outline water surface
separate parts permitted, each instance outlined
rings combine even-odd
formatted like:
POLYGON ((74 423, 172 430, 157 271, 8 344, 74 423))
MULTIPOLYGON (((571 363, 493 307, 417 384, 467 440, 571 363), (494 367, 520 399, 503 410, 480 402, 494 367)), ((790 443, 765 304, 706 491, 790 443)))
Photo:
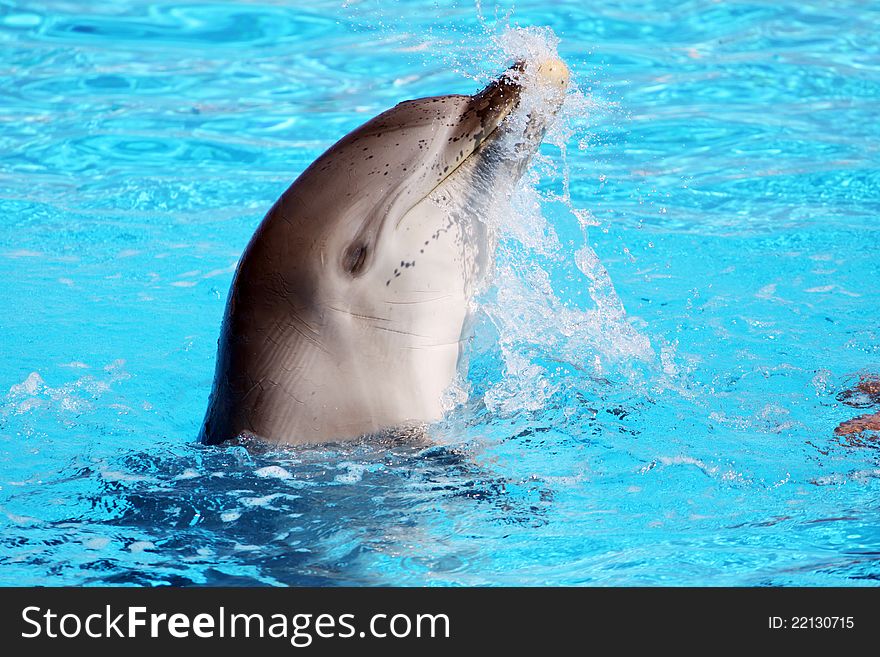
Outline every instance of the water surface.
POLYGON ((0 306, 0 584, 343 584, 860 585, 880 578, 880 469, 877 436, 837 437, 837 424, 872 409, 848 406, 837 397, 865 374, 880 372, 880 121, 880 6, 858 2, 528 2, 473 5, 465 2, 136 2, 0 1, 0 275, 6 283, 0 306), (474 91, 503 65, 504 50, 488 36, 507 24, 550 29, 590 105, 567 118, 571 131, 551 139, 521 200, 540 198, 540 213, 523 212, 504 240, 495 287, 482 298, 465 401, 434 432, 437 448, 381 440, 293 452, 194 445, 209 391, 220 319, 235 263, 262 214, 305 166, 348 130, 404 98, 474 91))

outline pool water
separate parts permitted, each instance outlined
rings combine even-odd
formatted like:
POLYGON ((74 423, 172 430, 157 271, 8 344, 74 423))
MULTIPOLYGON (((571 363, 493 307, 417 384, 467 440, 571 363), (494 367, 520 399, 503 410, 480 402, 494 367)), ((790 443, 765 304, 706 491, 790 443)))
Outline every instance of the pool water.
POLYGON ((880 31, 880 4, 856 2, 448 2, 86 2, 0 0, 0 354, 0 584, 419 585, 871 585, 880 580, 880 438, 875 434, 835 436, 838 423, 872 411, 870 398, 854 408, 842 393, 880 369, 880 31), (479 298, 470 367, 446 420, 431 428, 435 446, 387 438, 287 451, 255 445, 207 448, 195 443, 210 389, 220 320, 235 263, 261 217, 301 170, 340 136, 403 98, 473 91, 502 68, 520 34, 559 50, 580 89, 519 194, 520 211, 504 231, 494 285, 479 298))

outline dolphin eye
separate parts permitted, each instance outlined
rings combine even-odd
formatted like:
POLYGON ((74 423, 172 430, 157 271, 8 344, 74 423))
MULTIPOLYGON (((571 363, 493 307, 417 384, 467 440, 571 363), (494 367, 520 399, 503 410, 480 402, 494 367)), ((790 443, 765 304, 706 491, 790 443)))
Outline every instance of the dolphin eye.
POLYGON ((343 257, 343 266, 348 273, 353 276, 358 276, 362 271, 366 262, 367 254, 367 245, 362 243, 356 243, 348 247, 343 257))

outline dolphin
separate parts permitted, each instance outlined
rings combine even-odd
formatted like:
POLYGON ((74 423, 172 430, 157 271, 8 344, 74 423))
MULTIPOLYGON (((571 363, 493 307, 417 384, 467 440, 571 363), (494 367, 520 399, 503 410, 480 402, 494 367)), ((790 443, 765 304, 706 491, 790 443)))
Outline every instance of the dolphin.
POLYGON ((309 166, 280 197, 262 220, 240 259, 229 292, 219 340, 213 386, 199 440, 210 445, 247 435, 277 444, 308 444, 343 440, 424 425, 442 418, 445 394, 455 380, 468 336, 469 303, 490 270, 495 240, 483 220, 498 195, 507 195, 541 142, 548 121, 562 104, 569 78, 565 64, 556 58, 538 62, 518 62, 475 95, 451 95, 404 101, 348 133, 309 166))

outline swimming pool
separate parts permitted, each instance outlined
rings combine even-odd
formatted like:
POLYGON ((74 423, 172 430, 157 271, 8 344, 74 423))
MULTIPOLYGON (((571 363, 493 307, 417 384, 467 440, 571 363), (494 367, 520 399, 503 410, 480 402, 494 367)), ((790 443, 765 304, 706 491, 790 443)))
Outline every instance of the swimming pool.
POLYGON ((865 412, 837 398, 863 375, 880 372, 880 127, 876 117, 880 92, 880 6, 853 2, 582 2, 508 3, 336 2, 0 2, 0 274, 7 285, 0 299, 0 584, 843 585, 874 584, 880 576, 880 468, 876 435, 836 437, 835 426, 865 412), (581 107, 563 149, 549 142, 527 194, 540 200, 540 213, 514 231, 500 258, 497 286, 483 298, 467 380, 468 396, 434 432, 438 447, 375 441, 289 451, 195 445, 211 384, 218 329, 233 268, 260 217, 303 168, 344 133, 403 98, 475 91, 504 58, 495 35, 507 24, 551 29, 590 108, 581 107))

